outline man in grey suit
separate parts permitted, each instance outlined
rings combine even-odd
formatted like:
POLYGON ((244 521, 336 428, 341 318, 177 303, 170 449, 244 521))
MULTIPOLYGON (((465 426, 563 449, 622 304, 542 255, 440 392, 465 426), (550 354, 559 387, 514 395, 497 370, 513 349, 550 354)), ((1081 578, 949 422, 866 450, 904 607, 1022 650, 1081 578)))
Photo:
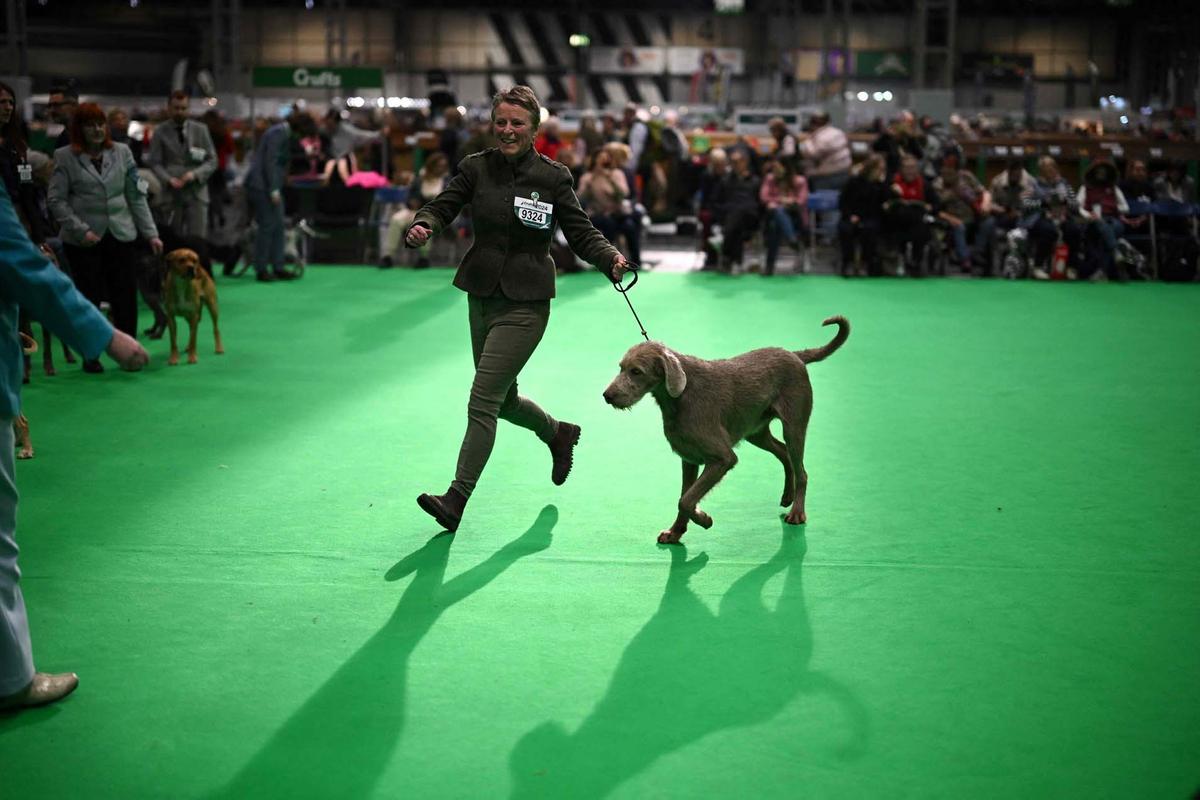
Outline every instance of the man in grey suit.
POLYGON ((177 234, 207 238, 209 200, 208 181, 217 166, 215 149, 207 127, 199 121, 189 119, 189 97, 185 92, 177 90, 171 93, 168 106, 169 120, 158 126, 152 139, 147 162, 164 187, 170 226, 177 234))
POLYGON ((255 148, 244 184, 247 198, 257 226, 253 265, 259 281, 290 280, 298 276, 288 270, 284 266, 284 209, 282 192, 287 175, 292 137, 310 135, 316 132, 316 122, 309 114, 294 108, 285 121, 268 128, 261 136, 255 148))

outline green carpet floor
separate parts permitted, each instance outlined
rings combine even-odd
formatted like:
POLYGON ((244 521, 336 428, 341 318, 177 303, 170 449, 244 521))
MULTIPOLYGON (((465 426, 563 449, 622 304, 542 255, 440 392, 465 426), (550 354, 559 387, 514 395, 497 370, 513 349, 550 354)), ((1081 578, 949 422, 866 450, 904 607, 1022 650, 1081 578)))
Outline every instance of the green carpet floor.
POLYGON ((167 368, 165 342, 149 342, 154 361, 144 373, 87 375, 61 364, 58 378, 36 375, 24 395, 38 457, 19 464, 21 561, 39 668, 78 671, 82 687, 63 704, 0 719, 0 798, 553 798, 1188 797, 1200 784, 1200 293, 1195 286, 1058 284, 647 275, 631 295, 651 335, 686 353, 717 358, 760 346, 813 347, 829 338, 819 321, 840 312, 855 326, 846 347, 811 370, 816 402, 808 439, 809 524, 797 529, 780 523, 781 471, 773 458, 753 448, 703 505, 717 521, 709 532, 693 527, 681 548, 654 544, 673 517, 680 475, 651 400, 617 413, 600 399, 622 352, 640 338, 622 299, 594 274, 561 278, 548 334, 520 380, 523 392, 584 429, 574 471, 564 488, 550 485, 548 452, 531 434, 502 424, 493 458, 456 538, 443 534, 413 503, 418 492, 445 490, 458 452, 471 373, 465 297, 449 285, 450 272, 315 267, 296 285, 220 281, 226 356, 213 356, 210 323, 203 321, 199 365, 167 368))

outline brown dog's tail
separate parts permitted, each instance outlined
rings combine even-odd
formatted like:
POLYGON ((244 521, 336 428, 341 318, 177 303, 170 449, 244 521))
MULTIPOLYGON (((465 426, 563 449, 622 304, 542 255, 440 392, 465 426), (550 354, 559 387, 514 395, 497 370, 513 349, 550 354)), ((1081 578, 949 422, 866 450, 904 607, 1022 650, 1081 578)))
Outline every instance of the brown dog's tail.
POLYGON ((828 318, 822 324, 826 326, 834 324, 838 325, 838 331, 832 340, 821 347, 795 351, 796 355, 806 364, 823 360, 840 348, 848 338, 850 331, 850 323, 841 315, 828 318))

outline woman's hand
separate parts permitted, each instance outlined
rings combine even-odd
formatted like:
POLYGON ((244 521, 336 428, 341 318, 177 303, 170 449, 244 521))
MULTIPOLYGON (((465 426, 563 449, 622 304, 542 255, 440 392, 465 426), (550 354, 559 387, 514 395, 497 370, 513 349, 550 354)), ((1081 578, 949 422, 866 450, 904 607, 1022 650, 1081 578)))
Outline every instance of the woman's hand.
POLYGON ((619 283, 622 279, 629 267, 629 263, 622 254, 618 253, 613 260, 610 272, 613 281, 619 283))
POLYGON ((414 224, 409 230, 405 240, 407 246, 416 248, 424 245, 431 235, 430 229, 421 224, 414 224))
POLYGON ((90 230, 84 234, 84 246, 93 246, 101 242, 101 237, 94 232, 90 230))
POLYGON ((164 246, 160 237, 154 237, 149 240, 149 244, 152 251, 155 256, 160 256, 163 252, 164 246))
POLYGON ((113 336, 105 351, 118 363, 123 370, 130 371, 138 371, 149 362, 149 356, 145 349, 133 338, 118 330, 114 330, 113 336))

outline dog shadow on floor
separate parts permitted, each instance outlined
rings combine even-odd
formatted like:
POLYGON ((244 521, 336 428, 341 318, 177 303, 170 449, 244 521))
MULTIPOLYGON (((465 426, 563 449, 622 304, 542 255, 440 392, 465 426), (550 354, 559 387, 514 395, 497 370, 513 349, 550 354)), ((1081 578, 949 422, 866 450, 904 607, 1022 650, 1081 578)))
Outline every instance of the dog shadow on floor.
POLYGON ((853 759, 865 751, 869 716, 857 697, 834 679, 808 669, 814 646, 802 588, 801 569, 806 549, 804 534, 784 524, 782 543, 772 558, 737 579, 721 599, 716 614, 690 588, 689 581, 709 560, 703 553, 689 560, 684 546, 670 546, 671 565, 658 611, 630 642, 614 671, 609 688, 590 714, 573 733, 554 721, 543 723, 520 739, 510 756, 514 797, 602 798, 661 758, 718 731, 748 727, 770 721, 802 693, 825 693, 841 708, 836 729, 850 728, 849 739, 835 752, 838 758, 853 759), (783 573, 782 591, 774 611, 768 608, 762 596, 767 581, 783 573))
POLYGON ((337 797, 356 798, 370 796, 392 757, 403 732, 406 717, 408 664, 411 654, 445 611, 482 589, 520 559, 549 548, 558 518, 558 508, 547 504, 530 528, 483 562, 446 582, 445 575, 453 535, 443 532, 393 566, 384 577, 390 582, 412 576, 391 617, 272 737, 228 784, 211 796, 221 798, 284 797, 337 797))

